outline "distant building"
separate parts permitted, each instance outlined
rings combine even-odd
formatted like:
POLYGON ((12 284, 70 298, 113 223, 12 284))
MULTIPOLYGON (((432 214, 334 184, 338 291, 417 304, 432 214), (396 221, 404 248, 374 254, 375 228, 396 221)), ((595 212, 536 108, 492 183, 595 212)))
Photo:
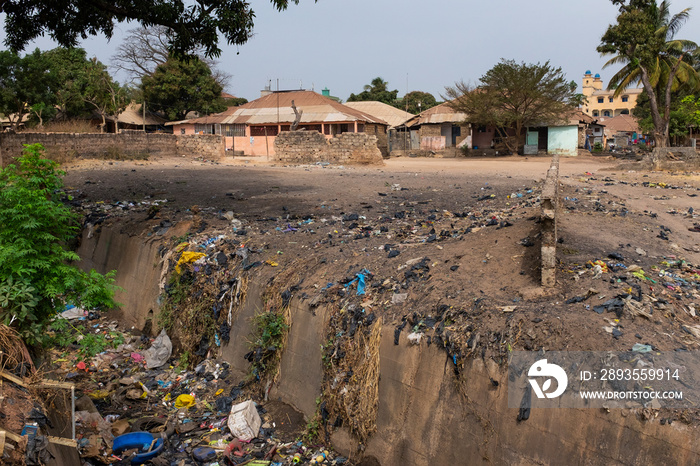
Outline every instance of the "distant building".
POLYGON ((278 91, 264 90, 260 98, 239 106, 231 107, 224 112, 193 119, 166 123, 166 126, 172 126, 174 134, 218 134, 225 137, 226 148, 239 155, 256 156, 274 155, 274 142, 278 133, 289 130, 297 117, 292 107, 292 102, 301 116, 298 130, 317 131, 329 138, 345 133, 364 132, 378 137, 378 147, 385 152, 380 141, 386 141, 386 133, 387 123, 381 119, 342 104, 329 97, 305 90, 287 91, 278 91))
POLYGON ((625 114, 610 118, 602 117, 598 123, 605 125, 603 145, 608 148, 613 143, 617 148, 633 144, 638 144, 641 139, 647 140, 640 131, 638 121, 634 116, 625 114))
POLYGON ((591 71, 587 69, 582 81, 582 92, 588 101, 582 108, 583 112, 592 117, 615 117, 624 114, 631 114, 632 110, 636 105, 637 99, 643 90, 640 88, 628 88, 617 97, 614 96, 615 90, 603 90, 603 82, 599 74, 592 75, 591 71))
POLYGON ((397 154, 412 151, 421 151, 425 153, 430 153, 438 157, 454 157, 460 154, 460 148, 464 145, 470 147, 475 143, 472 139, 471 124, 466 122, 467 115, 451 108, 449 101, 426 110, 397 126, 398 131, 394 137, 390 138, 390 151, 398 151, 397 154))

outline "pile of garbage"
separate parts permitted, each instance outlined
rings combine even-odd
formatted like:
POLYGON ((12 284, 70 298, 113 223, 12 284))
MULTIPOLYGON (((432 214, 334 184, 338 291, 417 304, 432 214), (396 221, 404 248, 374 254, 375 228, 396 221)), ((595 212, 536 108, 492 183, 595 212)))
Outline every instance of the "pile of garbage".
MULTIPOLYGON (((63 332, 75 336, 73 344, 51 350, 52 373, 75 387, 75 411, 64 416, 68 424, 74 418, 75 441, 84 465, 116 464, 189 465, 228 465, 349 464, 347 459, 320 444, 303 442, 301 434, 294 437, 276 428, 288 420, 271 418, 262 400, 254 401, 256 391, 245 381, 237 381, 232 377, 228 363, 212 358, 205 359, 192 369, 179 365, 172 352, 172 343, 164 329, 155 339, 123 333, 116 322, 106 320, 95 314, 70 307, 62 315, 70 321, 70 329, 63 332), (79 341, 90 339, 90 335, 111 336, 106 349, 88 357, 79 341)), ((19 414, 25 424, 20 437, 27 438, 29 442, 4 449, 3 464, 43 464, 50 456, 47 447, 49 439, 44 428, 49 422, 42 409, 35 409, 26 417, 19 414), (23 457, 16 456, 21 449, 23 457)), ((7 390, 4 407, 17 404, 14 391, 7 390)), ((18 376, 6 375, 10 382, 23 380, 18 376)), ((71 438, 57 441, 71 443, 71 438)))

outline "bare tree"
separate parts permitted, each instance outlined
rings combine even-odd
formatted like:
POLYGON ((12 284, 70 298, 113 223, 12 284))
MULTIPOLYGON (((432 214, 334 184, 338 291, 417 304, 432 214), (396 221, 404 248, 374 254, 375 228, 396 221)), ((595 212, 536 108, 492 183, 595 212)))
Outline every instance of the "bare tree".
MULTIPOLYGON (((122 43, 117 47, 116 52, 111 58, 112 68, 125 73, 132 84, 136 84, 145 76, 152 76, 157 66, 165 64, 169 56, 168 48, 172 38, 170 30, 166 27, 157 25, 148 28, 142 27, 129 30, 122 43)), ((205 57, 205 48, 201 46, 192 53, 195 55, 211 69, 213 78, 225 89, 232 76, 217 68, 218 61, 205 57)))

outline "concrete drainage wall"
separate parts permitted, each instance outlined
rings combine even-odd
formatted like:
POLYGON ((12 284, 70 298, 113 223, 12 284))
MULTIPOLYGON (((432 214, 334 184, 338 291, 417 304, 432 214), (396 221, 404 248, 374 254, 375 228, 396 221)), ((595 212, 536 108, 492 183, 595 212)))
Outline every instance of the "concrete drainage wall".
MULTIPOLYGON (((405 336, 394 346, 394 326, 385 325, 382 332, 380 359, 379 405, 377 415, 377 432, 361 447, 345 429, 337 430, 332 437, 334 448, 355 459, 364 454, 373 456, 384 466, 432 466, 482 463, 520 465, 560 464, 621 465, 657 464, 697 464, 700 454, 696 429, 679 422, 668 425, 641 421, 636 411, 607 411, 594 409, 534 409, 526 422, 516 422, 517 409, 508 408, 506 370, 491 361, 473 360, 457 379, 445 353, 433 345, 409 346, 405 336), (490 379, 500 382, 497 388, 490 379)), ((160 272, 157 244, 139 236, 129 236, 107 228, 89 238, 85 237, 79 251, 85 262, 103 271, 119 266, 118 283, 127 290, 118 297, 124 304, 124 325, 142 326, 156 300, 160 272)), ((292 322, 287 347, 281 362, 279 383, 271 389, 270 395, 294 406, 310 418, 314 415, 322 381, 321 348, 327 325, 327 311, 321 307, 311 311, 305 302, 294 299, 292 303, 292 322)), ((246 302, 232 326, 230 343, 222 348, 222 357, 231 363, 234 376, 243 377, 249 370, 243 356, 248 350, 247 338, 250 333, 250 318, 262 307, 261 296, 264 290, 264 280, 251 276, 246 302)))

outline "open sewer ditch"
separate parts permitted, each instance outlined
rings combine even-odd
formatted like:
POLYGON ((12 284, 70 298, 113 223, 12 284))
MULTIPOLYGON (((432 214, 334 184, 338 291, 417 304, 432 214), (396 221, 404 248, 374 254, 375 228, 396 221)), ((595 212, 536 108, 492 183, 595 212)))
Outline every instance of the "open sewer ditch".
MULTIPOLYGON (((83 335, 103 335, 109 344, 91 357, 80 357, 76 344, 52 350, 45 360, 59 379, 75 386, 77 452, 57 454, 57 464, 252 465, 300 464, 397 465, 510 464, 696 464, 700 456, 697 435, 700 413, 692 408, 667 409, 645 402, 594 408, 531 409, 509 405, 508 361, 514 351, 632 351, 636 343, 655 351, 694 351, 700 342, 699 295, 697 215, 689 208, 700 193, 698 179, 658 172, 650 179, 622 170, 593 173, 575 168, 560 180, 556 287, 540 288, 541 197, 543 172, 532 180, 495 175, 489 183, 467 176, 350 173, 325 168, 330 180, 299 201, 274 170, 260 172, 259 191, 227 191, 217 199, 184 200, 186 189, 175 179, 170 191, 149 196, 109 194, 109 177, 95 183, 99 171, 73 171, 74 195, 86 218, 78 252, 85 268, 117 272, 119 309, 102 313, 66 312, 83 335), (368 187, 350 199, 340 197, 344 176, 368 187), (652 205, 659 196, 679 205, 644 209, 645 194, 652 205), (268 196, 252 209, 245 201, 268 196)), ((64 417, 53 424, 70 425, 70 400, 64 395, 51 406, 64 417)), ((187 174, 187 183, 217 183, 215 169, 187 174)), ((311 184, 306 173, 295 172, 300 186, 311 184)), ((134 164, 123 175, 147 169, 134 164)), ((185 176, 175 169, 162 177, 185 176)), ((49 451, 72 450, 51 444, 49 451)), ((59 436, 72 437, 69 428, 59 436)))

